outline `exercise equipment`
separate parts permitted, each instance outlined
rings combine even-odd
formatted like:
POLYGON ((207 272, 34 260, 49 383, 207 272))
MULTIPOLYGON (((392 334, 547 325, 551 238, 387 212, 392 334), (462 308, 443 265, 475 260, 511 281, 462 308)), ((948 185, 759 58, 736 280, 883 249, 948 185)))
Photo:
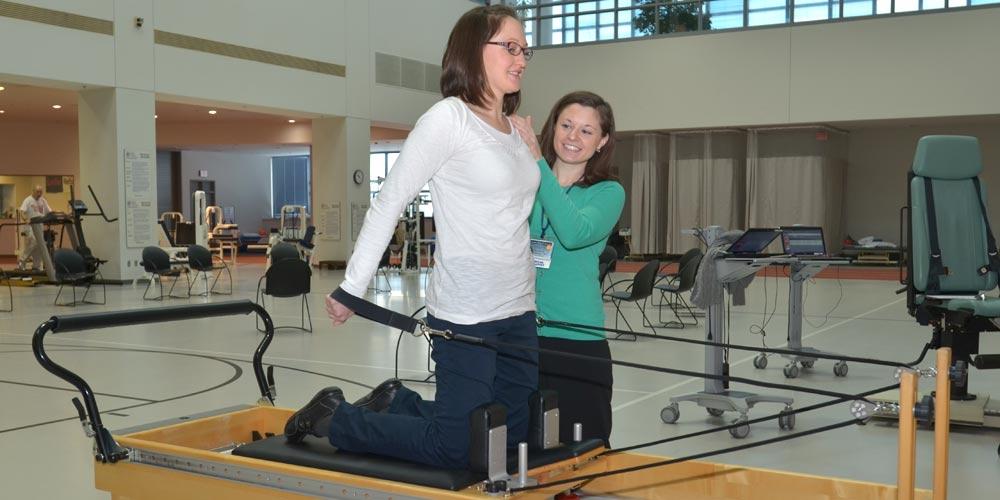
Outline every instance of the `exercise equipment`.
POLYGON ((194 209, 194 215, 193 219, 194 225, 194 244, 207 247, 208 243, 208 229, 204 218, 197 215, 206 213, 207 207, 207 200, 205 192, 201 190, 197 190, 193 193, 194 209))
MULTIPOLYGON (((104 222, 111 223, 116 222, 118 218, 109 218, 106 214, 92 187, 88 185, 88 189, 98 209, 98 213, 90 213, 86 203, 82 200, 76 198, 74 188, 70 184, 70 199, 68 203, 69 213, 53 211, 43 216, 37 216, 26 222, 8 223, 1 226, 17 226, 28 225, 36 241, 45 242, 40 251, 45 274, 50 282, 58 282, 53 256, 56 249, 62 247, 62 236, 68 236, 70 244, 70 248, 80 254, 84 259, 86 270, 91 273, 96 272, 97 268, 106 261, 95 257, 87 245, 82 224, 83 217, 94 216, 103 218, 104 222), (55 225, 62 226, 60 233, 60 241, 58 247, 53 238, 48 237, 49 231, 47 227, 55 225)), ((12 271, 8 273, 13 276, 31 276, 30 272, 12 271)))
MULTIPOLYGON (((975 393, 970 390, 969 369, 1000 369, 1000 354, 980 354, 980 333, 1000 331, 1000 299, 984 295, 997 287, 1000 261, 994 234, 990 226, 986 204, 986 190, 979 178, 983 168, 978 138, 966 136, 924 136, 918 142, 912 167, 908 177, 908 204, 901 212, 901 228, 905 226, 907 247, 905 291, 908 312, 920 325, 932 327, 931 348, 950 347, 954 352, 950 383, 951 417, 953 423, 979 427, 1000 428, 1000 403, 985 392, 975 393)), ((889 413, 884 417, 895 418, 895 414, 889 413)))
MULTIPOLYGON (((272 407, 277 391, 272 369, 265 372, 262 358, 275 333, 270 317, 257 305, 245 300, 52 317, 36 328, 31 345, 36 359, 45 369, 73 385, 83 399, 74 398, 83 428, 95 441, 95 485, 116 498, 237 498, 244 499, 324 497, 337 498, 487 498, 497 495, 514 498, 547 498, 570 489, 585 495, 624 495, 651 498, 728 498, 765 499, 780 491, 789 498, 871 499, 898 498, 931 499, 931 491, 913 489, 913 474, 901 474, 899 485, 894 486, 711 463, 694 459, 806 436, 867 421, 874 406, 857 399, 851 408, 852 419, 817 429, 687 457, 669 459, 635 453, 610 451, 582 442, 553 448, 544 431, 533 436, 524 447, 536 449, 535 458, 526 457, 519 446, 517 462, 506 459, 504 418, 495 406, 487 406, 473 413, 472 465, 469 470, 445 471, 376 456, 333 452, 325 442, 307 441, 304 446, 287 444, 279 435, 293 410, 272 407), (131 429, 114 435, 103 425, 93 390, 84 379, 53 361, 45 350, 46 335, 187 319, 203 319, 255 313, 267 327, 253 354, 252 365, 260 396, 257 406, 226 409, 131 429), (275 449, 280 456, 264 459, 246 455, 261 455, 259 448, 275 449), (447 485, 426 486, 433 476, 451 482, 447 485)), ((899 470, 912 472, 915 449, 907 433, 914 427, 914 413, 926 413, 927 405, 905 398, 901 413, 907 415, 908 427, 901 427, 899 470)), ((462 342, 461 336, 429 329, 414 320, 414 333, 462 342)), ((534 422, 551 423, 552 405, 539 400, 532 413, 534 422)), ((915 372, 903 372, 903 395, 915 390, 915 372)), ((947 478, 946 450, 936 449, 938 455, 945 453, 935 477, 947 478)), ((947 441, 947 425, 939 428, 947 441)), ((383 322, 398 322, 392 315, 383 322)))

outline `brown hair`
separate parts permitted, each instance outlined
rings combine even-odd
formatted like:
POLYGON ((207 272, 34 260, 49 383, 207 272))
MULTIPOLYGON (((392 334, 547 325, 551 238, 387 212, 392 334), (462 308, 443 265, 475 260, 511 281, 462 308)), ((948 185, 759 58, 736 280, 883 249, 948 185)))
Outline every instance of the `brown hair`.
MULTIPOLYGON (((440 82, 441 93, 445 97, 457 96, 467 103, 477 106, 485 106, 485 99, 493 94, 489 88, 483 65, 483 51, 486 44, 501 28, 504 19, 508 17, 520 21, 514 9, 506 5, 499 4, 473 8, 467 12, 457 21, 450 34, 442 61, 442 72, 440 82)), ((505 115, 514 114, 520 103, 520 91, 502 96, 503 102, 502 110, 505 115)))
POLYGON ((604 180, 617 180, 612 171, 612 162, 615 146, 615 123, 611 106, 600 96, 591 92, 583 91, 575 91, 564 96, 554 105, 543 127, 541 143, 542 154, 550 166, 554 165, 557 158, 553 144, 556 124, 562 111, 570 105, 575 104, 595 109, 599 116, 601 131, 601 137, 607 136, 608 140, 587 162, 583 176, 576 184, 584 187, 593 185, 604 180))

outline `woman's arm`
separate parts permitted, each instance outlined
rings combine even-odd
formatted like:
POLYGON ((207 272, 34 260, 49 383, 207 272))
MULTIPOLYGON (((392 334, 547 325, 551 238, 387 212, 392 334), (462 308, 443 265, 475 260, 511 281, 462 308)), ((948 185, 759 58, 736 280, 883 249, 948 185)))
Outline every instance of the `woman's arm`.
POLYGON ((593 185, 588 190, 586 199, 579 205, 570 198, 565 188, 561 186, 544 158, 537 160, 541 175, 541 180, 537 197, 556 236, 564 247, 571 250, 591 245, 606 237, 619 219, 624 203, 624 190, 618 182, 604 182, 593 185))
POLYGON ((406 140, 401 152, 367 214, 345 274, 345 281, 339 286, 349 293, 359 297, 363 296, 394 231, 397 225, 399 216, 405 207, 440 168, 454 152, 461 134, 461 103, 452 98, 438 103, 420 118, 406 140))

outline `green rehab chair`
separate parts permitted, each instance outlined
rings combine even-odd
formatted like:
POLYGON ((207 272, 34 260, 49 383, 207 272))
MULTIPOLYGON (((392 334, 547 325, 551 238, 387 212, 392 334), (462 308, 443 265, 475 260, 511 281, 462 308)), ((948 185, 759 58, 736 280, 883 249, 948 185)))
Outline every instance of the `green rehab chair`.
MULTIPOLYGON (((987 214, 985 189, 979 181, 982 165, 978 138, 964 136, 925 136, 919 140, 912 169, 908 177, 909 227, 907 246, 907 305, 909 313, 922 325, 934 327, 931 347, 952 347, 953 353, 951 400, 970 401, 978 397, 969 391, 968 372, 970 365, 980 369, 1000 368, 1000 355, 979 355, 979 338, 982 331, 999 331, 994 321, 1000 317, 1000 299, 984 295, 997 287, 1000 262, 987 214)), ((989 394, 981 394, 979 402, 985 405, 989 394)))

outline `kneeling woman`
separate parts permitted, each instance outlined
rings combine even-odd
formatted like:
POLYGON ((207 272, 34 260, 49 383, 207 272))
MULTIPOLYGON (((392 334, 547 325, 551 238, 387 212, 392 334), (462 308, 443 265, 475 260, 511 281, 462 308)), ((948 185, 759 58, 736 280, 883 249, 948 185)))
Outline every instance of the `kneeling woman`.
MULTIPOLYGON (((544 124, 540 146, 534 135, 529 119, 514 117, 515 124, 537 161, 541 172, 541 182, 530 220, 532 239, 551 242, 551 255, 542 256, 536 274, 536 301, 538 314, 545 319, 604 327, 604 310, 598 278, 598 259, 624 207, 624 189, 610 174, 614 148, 614 120, 611 106, 599 96, 589 92, 572 92, 558 101, 544 124)), ((571 441, 574 422, 583 423, 583 438, 601 438, 608 444, 611 428, 612 368, 609 363, 574 359, 542 352, 539 357, 539 388, 557 390, 560 409, 560 440, 571 441)), ((601 331, 544 326, 539 329, 539 343, 541 348, 588 355, 610 360, 609 345, 601 331)), ((544 242, 535 248, 549 248, 544 242)))

